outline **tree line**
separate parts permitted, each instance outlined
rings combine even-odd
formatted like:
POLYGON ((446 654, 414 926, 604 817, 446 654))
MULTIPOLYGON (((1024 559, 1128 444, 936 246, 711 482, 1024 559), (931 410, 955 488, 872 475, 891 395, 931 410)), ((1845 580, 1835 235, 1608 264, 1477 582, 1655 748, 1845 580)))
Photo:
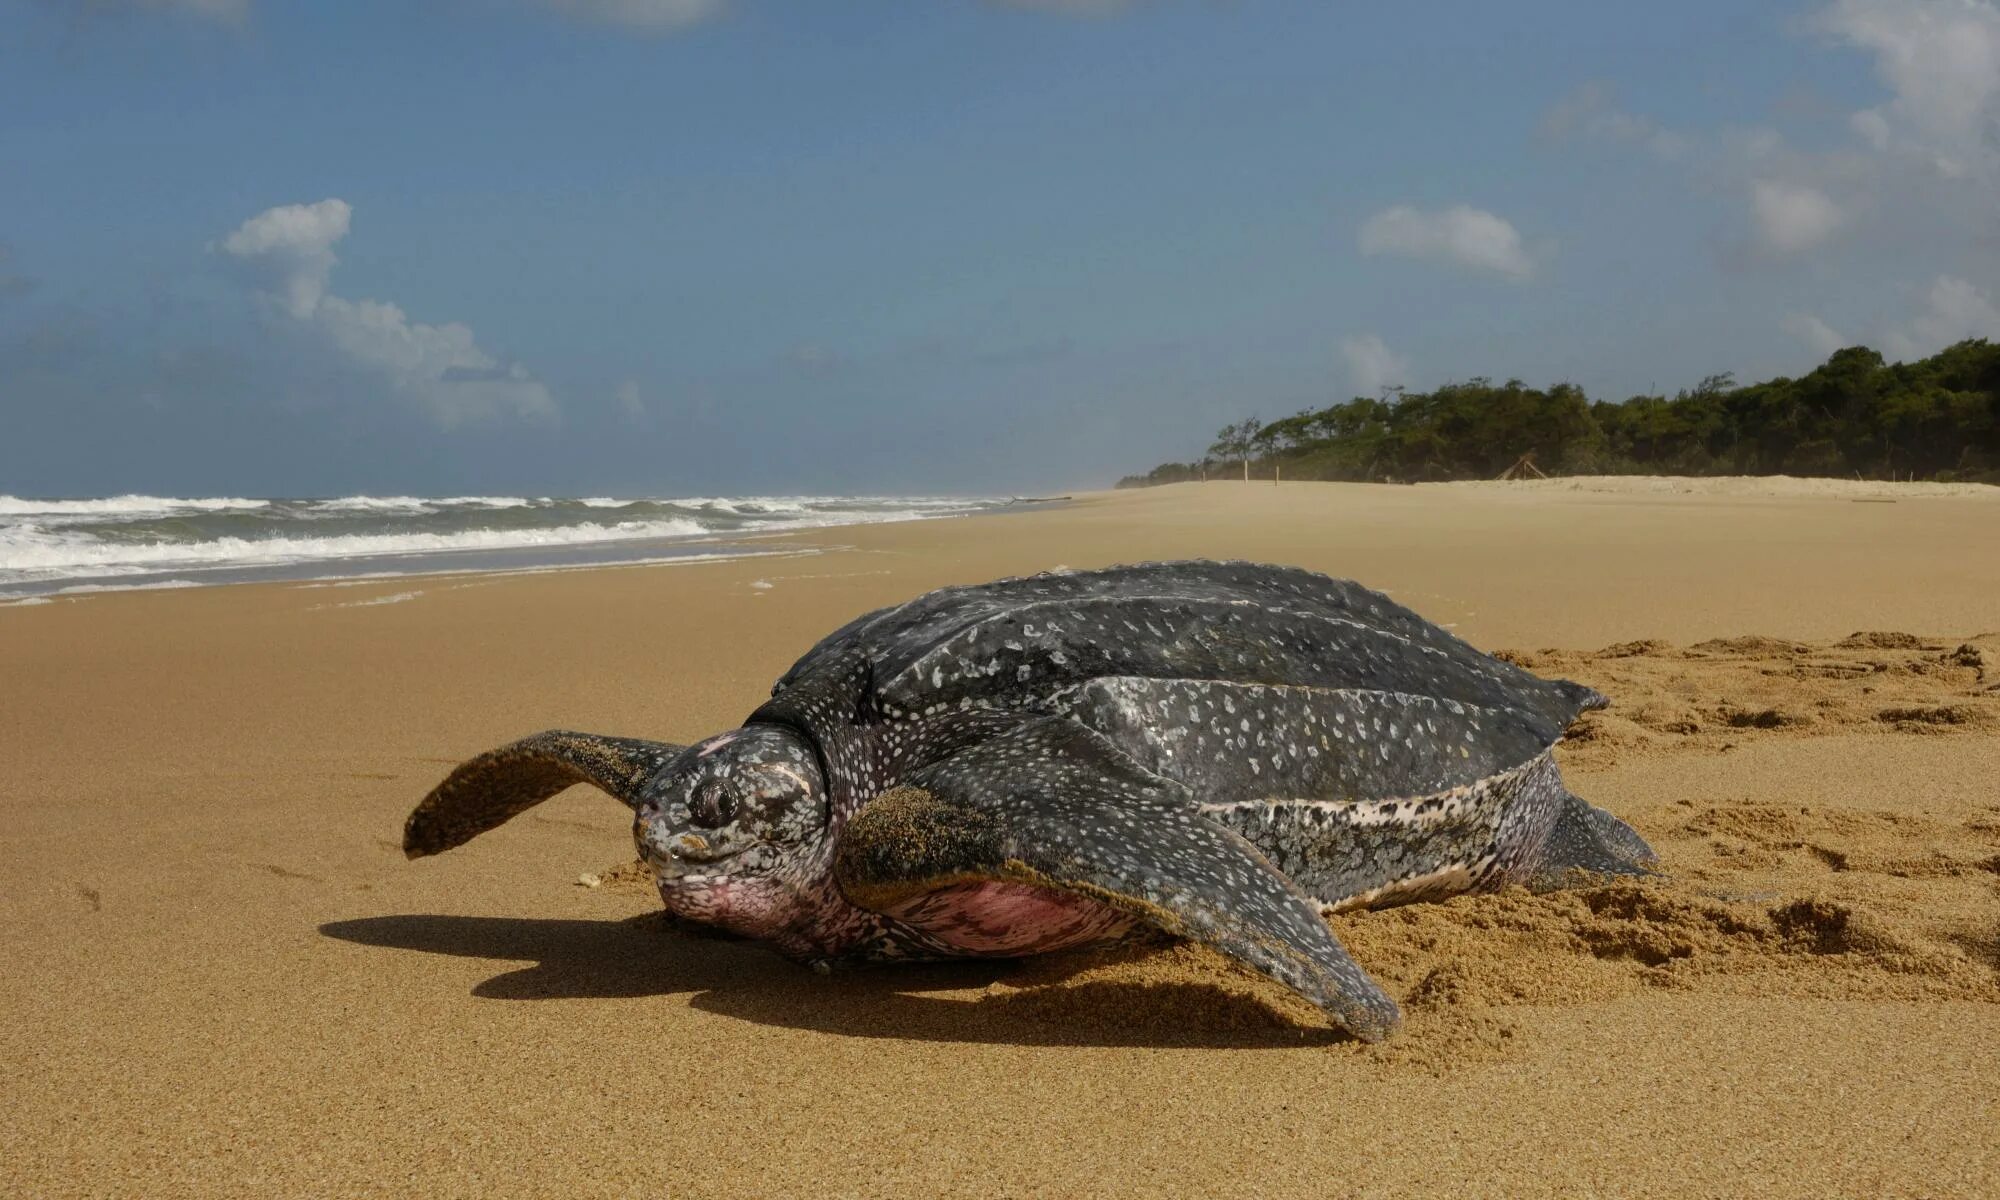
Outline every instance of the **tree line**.
POLYGON ((1224 428, 1202 457, 1120 480, 1121 487, 1220 477, 1403 482, 1494 478, 1526 457, 1547 474, 1793 475, 2000 482, 2000 345, 1975 338, 1919 361, 1889 364, 1875 350, 1858 346, 1838 350, 1810 374, 1738 386, 1729 374, 1714 375, 1673 396, 1641 395, 1619 402, 1592 399, 1568 382, 1542 388, 1478 377, 1425 392, 1393 391, 1265 422, 1252 417, 1224 428))

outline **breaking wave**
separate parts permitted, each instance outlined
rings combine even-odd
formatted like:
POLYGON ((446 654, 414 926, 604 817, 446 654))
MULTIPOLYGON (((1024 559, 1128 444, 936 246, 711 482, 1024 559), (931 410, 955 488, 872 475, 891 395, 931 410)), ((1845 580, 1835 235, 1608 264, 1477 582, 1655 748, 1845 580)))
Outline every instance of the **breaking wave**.
POLYGON ((73 590, 90 581, 131 588, 167 578, 213 583, 298 574, 342 575, 580 561, 627 561, 659 552, 660 545, 811 527, 931 518, 981 511, 1006 501, 950 498, 812 497, 571 498, 490 496, 423 497, 361 495, 311 499, 175 498, 132 495, 91 499, 38 500, 0 494, 0 597, 73 590))
POLYGON ((44 500, 24 499, 9 495, 0 495, 0 516, 34 516, 166 514, 176 512, 220 511, 233 509, 252 510, 270 506, 268 500, 233 498, 180 499, 129 494, 110 498, 44 500))

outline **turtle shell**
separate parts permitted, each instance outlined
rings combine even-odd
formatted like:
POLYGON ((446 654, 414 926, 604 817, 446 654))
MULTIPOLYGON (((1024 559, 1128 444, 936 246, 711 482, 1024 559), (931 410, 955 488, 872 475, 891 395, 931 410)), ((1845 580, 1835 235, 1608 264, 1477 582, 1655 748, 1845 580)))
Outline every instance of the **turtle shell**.
POLYGON ((1301 569, 1236 562, 1149 562, 1094 571, 1060 571, 941 590, 862 616, 823 639, 776 683, 774 695, 838 657, 857 650, 872 664, 875 700, 892 719, 976 708, 1070 712, 1083 685, 1110 678, 1352 690, 1420 697, 1507 714, 1545 748, 1580 712, 1606 703, 1595 691, 1568 681, 1543 679, 1476 649, 1375 590, 1301 569))

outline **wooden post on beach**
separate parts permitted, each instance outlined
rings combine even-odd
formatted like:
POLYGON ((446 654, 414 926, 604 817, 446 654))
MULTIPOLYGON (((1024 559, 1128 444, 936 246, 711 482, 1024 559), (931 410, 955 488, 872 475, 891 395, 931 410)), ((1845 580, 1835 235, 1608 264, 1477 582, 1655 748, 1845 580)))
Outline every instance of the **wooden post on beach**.
POLYGON ((1532 452, 1525 453, 1513 464, 1496 477, 1499 481, 1511 481, 1531 478, 1538 479, 1545 479, 1549 477, 1535 465, 1532 452))
POLYGON ((1273 468, 1273 478, 1274 486, 1281 482, 1281 464, 1274 461, 1273 468))

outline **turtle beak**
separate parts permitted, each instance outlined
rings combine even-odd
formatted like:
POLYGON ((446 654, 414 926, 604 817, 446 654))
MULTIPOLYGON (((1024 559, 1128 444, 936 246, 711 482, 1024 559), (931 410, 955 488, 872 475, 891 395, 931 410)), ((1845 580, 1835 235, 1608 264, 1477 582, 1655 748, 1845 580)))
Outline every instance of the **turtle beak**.
POLYGON ((677 875, 686 869, 680 852, 680 834, 661 817, 641 812, 634 824, 634 838, 641 856, 656 871, 666 876, 677 875))
POLYGON ((722 857, 722 848, 713 840, 713 830, 708 834, 677 829, 659 816, 648 816, 642 813, 635 822, 635 840, 642 858, 663 878, 673 878, 689 873, 722 857))

